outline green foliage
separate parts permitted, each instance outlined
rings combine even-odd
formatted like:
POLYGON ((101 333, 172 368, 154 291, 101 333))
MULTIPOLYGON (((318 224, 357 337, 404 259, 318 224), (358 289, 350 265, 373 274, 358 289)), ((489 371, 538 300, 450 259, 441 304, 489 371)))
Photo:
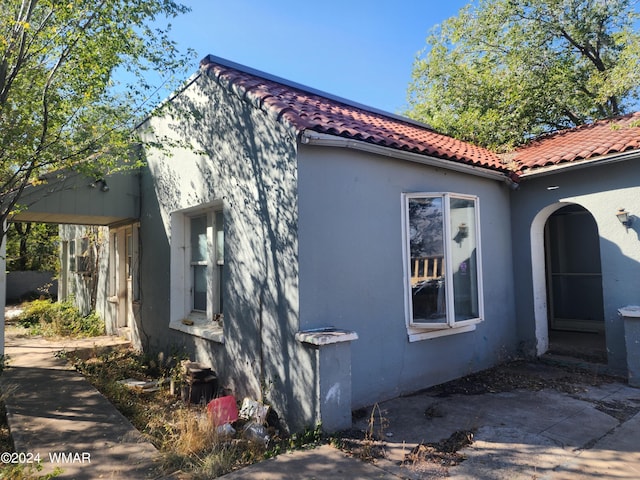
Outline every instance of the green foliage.
POLYGON ((464 7, 458 14, 434 29, 427 40, 428 46, 416 60, 409 92, 410 116, 425 122, 442 132, 467 141, 501 150, 508 150, 534 136, 547 131, 574 126, 598 119, 618 115, 634 105, 640 93, 640 34, 634 30, 634 22, 638 20, 637 3, 630 0, 599 1, 595 0, 482 0, 464 7))
POLYGON ((94 312, 85 316, 81 315, 76 307, 70 302, 54 302, 50 300, 36 300, 27 304, 24 310, 17 318, 19 324, 29 328, 31 334, 47 336, 58 336, 87 337, 103 335, 105 330, 104 321, 94 312))
POLYGON ((33 463, 31 464, 13 464, 3 465, 0 469, 0 478, 7 480, 49 480, 57 477, 63 473, 63 469, 57 466, 54 469, 51 473, 43 474, 39 474, 43 469, 42 463, 33 463))
POLYGON ((58 226, 53 224, 27 223, 12 223, 9 227, 7 239, 7 271, 17 271, 26 270, 59 272, 58 245, 58 226))
POLYGON ((318 446, 323 440, 322 423, 318 423, 315 427, 307 427, 301 432, 292 434, 289 439, 289 448, 293 450, 318 446))
POLYGON ((168 35, 169 25, 162 27, 162 18, 170 19, 189 9, 171 0, 70 0, 62 2, 55 0, 4 0, 0 12, 0 199, 0 221, 11 218, 26 185, 43 182, 43 173, 71 169, 99 178, 108 173, 137 166, 140 162, 131 153, 131 147, 136 141, 131 132, 139 120, 148 114, 158 95, 166 95, 160 86, 172 90, 177 83, 176 74, 182 75, 188 57, 181 55, 168 35))

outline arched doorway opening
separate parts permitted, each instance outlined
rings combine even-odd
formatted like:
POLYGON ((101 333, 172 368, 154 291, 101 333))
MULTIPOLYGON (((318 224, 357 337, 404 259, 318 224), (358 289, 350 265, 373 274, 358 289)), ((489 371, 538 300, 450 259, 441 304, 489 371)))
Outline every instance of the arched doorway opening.
POLYGON ((532 246, 536 319, 536 333, 539 355, 546 353, 575 357, 590 361, 607 363, 606 351, 599 236, 595 219, 585 208, 576 204, 556 204, 541 211, 532 225, 532 246))
POLYGON ((607 363, 606 355, 602 280, 599 237, 597 225, 592 215, 585 208, 572 203, 557 210, 548 218, 545 227, 545 256, 547 291, 549 346, 548 353, 573 356, 596 362, 607 363))

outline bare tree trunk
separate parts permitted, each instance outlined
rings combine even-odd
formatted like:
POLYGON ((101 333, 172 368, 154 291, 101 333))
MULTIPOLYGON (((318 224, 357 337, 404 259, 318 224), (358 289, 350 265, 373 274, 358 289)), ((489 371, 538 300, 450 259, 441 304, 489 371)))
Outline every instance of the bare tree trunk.
POLYGON ((19 242, 19 253, 17 261, 17 270, 23 271, 27 270, 28 250, 27 252, 28 241, 28 237, 31 230, 31 223, 22 223, 18 222, 13 224, 16 231, 20 237, 19 242))

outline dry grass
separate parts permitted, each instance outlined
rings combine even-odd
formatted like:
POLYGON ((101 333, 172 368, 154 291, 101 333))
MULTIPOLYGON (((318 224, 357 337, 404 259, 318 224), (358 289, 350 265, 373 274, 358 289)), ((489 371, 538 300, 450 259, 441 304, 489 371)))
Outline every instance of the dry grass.
POLYGON ((161 451, 164 459, 163 474, 176 474, 178 478, 192 480, 214 478, 283 451, 319 440, 319 434, 296 437, 295 441, 290 438, 283 438, 274 426, 269 428, 270 441, 268 445, 246 438, 242 433, 242 420, 233 424, 238 432, 229 436, 218 432, 207 414, 206 407, 202 405, 187 405, 169 391, 168 387, 152 392, 137 391, 118 383, 117 379, 134 378, 140 380, 150 380, 171 377, 175 367, 180 362, 178 358, 160 360, 130 351, 115 351, 84 360, 72 359, 74 366, 129 419, 136 428, 161 451))
POLYGON ((0 452, 13 452, 14 450, 13 444, 10 433, 6 415, 6 410, 4 402, 0 400, 0 452))

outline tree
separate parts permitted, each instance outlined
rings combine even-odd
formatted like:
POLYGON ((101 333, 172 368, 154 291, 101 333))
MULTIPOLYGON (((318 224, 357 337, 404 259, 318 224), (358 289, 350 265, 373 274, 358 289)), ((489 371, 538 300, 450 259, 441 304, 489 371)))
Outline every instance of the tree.
POLYGON ((53 224, 15 222, 9 225, 9 233, 7 237, 7 271, 23 271, 27 270, 44 271, 57 271, 59 266, 58 255, 58 226, 53 224))
POLYGON ((539 134, 621 114, 636 105, 640 92, 640 34, 633 29, 638 17, 635 0, 482 0, 464 7, 458 14, 434 29, 427 40, 429 47, 415 61, 409 92, 410 116, 425 122, 442 132, 467 141, 500 150, 508 150, 539 134))
MULTIPOLYGON (((132 135, 133 127, 151 108, 154 96, 160 90, 149 81, 152 71, 159 84, 171 89, 179 72, 187 65, 187 56, 178 52, 176 45, 168 36, 170 26, 158 26, 161 18, 171 19, 189 9, 170 0, 4 0, 0 16, 0 225, 5 225, 19 205, 20 196, 27 185, 40 180, 45 172, 73 169, 99 178, 118 169, 135 167, 138 161, 130 155, 130 147, 135 140, 132 135)), ((0 230, 0 241, 7 232, 4 226, 0 230)))

